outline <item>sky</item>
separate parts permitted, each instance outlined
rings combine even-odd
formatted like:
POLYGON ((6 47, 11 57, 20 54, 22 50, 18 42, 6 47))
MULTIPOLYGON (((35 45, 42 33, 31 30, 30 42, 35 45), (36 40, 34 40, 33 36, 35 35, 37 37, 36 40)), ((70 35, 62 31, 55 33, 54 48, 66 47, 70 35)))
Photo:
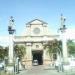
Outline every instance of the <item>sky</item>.
POLYGON ((8 28, 10 16, 13 16, 15 21, 16 35, 20 35, 25 29, 26 23, 37 18, 38 19, 40 19, 48 23, 48 27, 54 31, 52 32, 57 32, 58 28, 59 30, 60 24, 60 18, 61 12, 65 18, 66 16, 66 23, 65 23, 68 29, 74 29, 75 27, 75 0, 0 0, 0 34, 1 36, 5 36, 8 35, 8 28))
POLYGON ((60 18, 61 12, 65 18, 66 16, 66 24, 67 28, 74 28, 75 26, 75 0, 0 0, 0 35, 8 35, 8 33, 7 29, 9 24, 9 20, 10 16, 13 16, 15 20, 16 35, 20 35, 25 28, 26 25, 25 24, 30 21, 37 18, 38 19, 40 19, 48 23, 49 28, 53 29, 51 30, 56 30, 53 32, 56 32, 60 25, 60 18))

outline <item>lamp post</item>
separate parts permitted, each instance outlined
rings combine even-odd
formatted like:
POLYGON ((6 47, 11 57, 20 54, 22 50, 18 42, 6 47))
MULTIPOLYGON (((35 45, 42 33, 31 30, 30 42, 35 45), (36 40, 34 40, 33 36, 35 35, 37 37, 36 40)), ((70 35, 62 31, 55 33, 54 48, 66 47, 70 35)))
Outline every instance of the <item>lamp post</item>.
POLYGON ((64 64, 68 62, 68 58, 67 45, 67 41, 65 33, 67 28, 66 29, 65 20, 66 20, 61 13, 61 26, 59 30, 61 31, 61 35, 62 47, 63 56, 63 60, 64 64))
POLYGON ((9 34, 9 47, 8 58, 8 62, 9 64, 13 63, 13 35, 15 31, 14 26, 14 20, 12 16, 11 15, 9 22, 8 30, 9 34))

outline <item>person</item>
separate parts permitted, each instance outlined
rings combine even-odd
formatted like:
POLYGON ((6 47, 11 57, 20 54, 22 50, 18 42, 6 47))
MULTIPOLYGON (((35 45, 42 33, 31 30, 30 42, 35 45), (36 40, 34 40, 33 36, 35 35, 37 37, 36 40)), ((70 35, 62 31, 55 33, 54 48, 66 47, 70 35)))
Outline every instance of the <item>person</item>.
POLYGON ((60 71, 64 72, 63 65, 63 60, 62 59, 60 60, 56 60, 55 63, 55 67, 58 72, 60 71))
POLYGON ((55 68, 57 71, 58 73, 59 71, 59 61, 57 59, 55 62, 55 68))

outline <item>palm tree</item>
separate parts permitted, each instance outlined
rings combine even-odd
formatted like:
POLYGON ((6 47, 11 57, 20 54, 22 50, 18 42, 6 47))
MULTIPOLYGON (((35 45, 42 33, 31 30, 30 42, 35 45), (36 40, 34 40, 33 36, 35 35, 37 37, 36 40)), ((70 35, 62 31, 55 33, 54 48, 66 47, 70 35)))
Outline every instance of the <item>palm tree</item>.
POLYGON ((53 52, 57 53, 57 59, 59 59, 60 60, 62 56, 62 42, 55 39, 53 43, 53 52))
POLYGON ((53 50, 53 44, 52 46, 53 42, 52 41, 48 41, 44 46, 44 49, 46 49, 48 54, 49 54, 50 58, 50 60, 53 52, 52 48, 53 50))
POLYGON ((16 55, 16 59, 15 59, 17 66, 16 64, 17 68, 17 72, 19 72, 19 68, 21 65, 21 68, 23 64, 22 63, 22 56, 23 58, 26 53, 26 49, 24 45, 16 45, 15 44, 14 49, 15 54, 13 55, 16 55))
POLYGON ((21 45, 15 45, 14 48, 15 53, 18 58, 19 56, 19 59, 23 59, 21 58, 26 54, 26 50, 25 46, 21 45))
MULTIPOLYGON (((47 50, 48 55, 49 53, 50 59, 54 59, 52 57, 53 53, 58 55, 61 56, 62 56, 62 42, 61 41, 57 41, 56 39, 51 41, 50 41, 46 44, 44 45, 44 49, 48 49, 47 50)), ((55 57, 55 59, 56 59, 56 58, 55 57)))

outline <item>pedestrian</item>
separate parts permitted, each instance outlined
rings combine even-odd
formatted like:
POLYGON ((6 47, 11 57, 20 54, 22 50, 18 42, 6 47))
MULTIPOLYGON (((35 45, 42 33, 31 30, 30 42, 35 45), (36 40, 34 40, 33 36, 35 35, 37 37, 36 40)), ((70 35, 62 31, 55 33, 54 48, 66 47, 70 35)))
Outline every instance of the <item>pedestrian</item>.
POLYGON ((55 68, 57 71, 58 73, 59 71, 60 66, 59 65, 59 61, 57 59, 55 62, 55 68))

